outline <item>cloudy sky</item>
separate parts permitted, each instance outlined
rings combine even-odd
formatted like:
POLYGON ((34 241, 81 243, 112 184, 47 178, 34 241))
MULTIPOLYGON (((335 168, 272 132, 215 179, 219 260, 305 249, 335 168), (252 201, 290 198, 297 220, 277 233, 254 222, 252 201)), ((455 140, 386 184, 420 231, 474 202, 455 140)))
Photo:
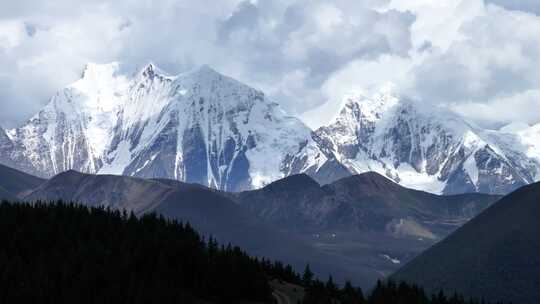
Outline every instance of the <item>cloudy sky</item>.
POLYGON ((539 0, 289 0, 177 0, 55 1, 17 0, 0 3, 0 126, 13 127, 37 112, 56 90, 76 80, 87 62, 103 63, 120 60, 128 71, 151 61, 171 73, 180 73, 201 64, 209 64, 217 70, 263 90, 292 114, 301 115, 313 128, 324 123, 339 105, 341 96, 352 91, 369 92, 388 82, 393 82, 398 92, 423 102, 447 107, 484 126, 495 127, 514 121, 540 123, 540 6, 539 0))

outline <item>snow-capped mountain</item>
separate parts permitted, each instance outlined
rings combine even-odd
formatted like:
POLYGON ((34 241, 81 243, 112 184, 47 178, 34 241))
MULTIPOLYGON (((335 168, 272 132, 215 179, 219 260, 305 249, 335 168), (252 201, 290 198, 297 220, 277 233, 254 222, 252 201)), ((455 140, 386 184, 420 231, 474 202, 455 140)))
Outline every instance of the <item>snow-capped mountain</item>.
POLYGON ((347 96, 340 112, 331 124, 316 131, 316 138, 323 150, 330 150, 341 164, 353 173, 376 171, 407 187, 437 193, 451 194, 468 192, 507 193, 519 187, 537 180, 540 166, 537 150, 533 141, 526 147, 526 139, 531 137, 524 129, 519 135, 481 129, 467 122, 460 117, 447 111, 398 97, 394 94, 391 86, 385 86, 371 96, 359 94, 347 96))
POLYGON ((27 157, 22 153, 23 149, 20 145, 13 141, 9 133, 0 126, 0 163, 1 163, 10 167, 19 169, 25 171, 29 173, 38 175, 39 174, 30 163, 27 157))
POLYGON ((21 127, 10 131, 12 138, 7 142, 21 146, 18 153, 28 159, 34 170, 42 176, 51 176, 70 169, 91 173, 108 174, 119 174, 150 178, 171 178, 232 191, 259 187, 289 174, 290 159, 300 151, 309 156, 317 151, 311 137, 311 131, 300 120, 286 115, 277 104, 267 99, 263 93, 216 72, 207 66, 203 66, 191 72, 173 76, 167 74, 150 64, 134 75, 128 77, 120 73, 118 63, 103 65, 89 64, 80 80, 59 91, 45 108, 21 127))
POLYGON ((283 177, 305 172, 323 184, 357 173, 376 171, 407 187, 438 193, 486 192, 491 193, 506 193, 522 185, 538 180, 540 176, 540 148, 535 139, 540 137, 540 127, 510 126, 499 131, 484 130, 467 122, 458 116, 401 98, 388 86, 371 95, 357 94, 346 96, 339 115, 328 125, 313 132, 298 119, 287 115, 280 107, 261 92, 204 66, 183 74, 171 75, 150 64, 132 75, 123 74, 118 63, 105 64, 88 64, 80 80, 58 91, 41 111, 20 127, 12 130, 0 130, 0 162, 35 175, 48 177, 70 169, 88 173, 115 174, 149 178, 167 178, 196 183, 228 191, 236 191, 258 188, 283 177))

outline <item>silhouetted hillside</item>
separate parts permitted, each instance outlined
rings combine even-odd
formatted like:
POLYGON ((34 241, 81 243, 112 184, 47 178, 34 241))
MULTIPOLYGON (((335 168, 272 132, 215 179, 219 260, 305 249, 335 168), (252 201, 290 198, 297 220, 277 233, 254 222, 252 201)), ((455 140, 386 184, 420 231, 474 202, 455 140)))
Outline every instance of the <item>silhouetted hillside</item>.
POLYGON ((481 297, 486 299, 501 300, 519 304, 538 303, 540 296, 540 184, 536 183, 522 188, 504 197, 490 208, 472 220, 446 239, 429 249, 397 272, 393 277, 417 283, 425 287, 429 291, 436 291, 442 288, 450 292, 457 291, 469 296, 481 297))
POLYGON ((435 238, 444 237, 458 225, 475 216, 499 198, 498 196, 479 194, 468 194, 449 196, 442 196, 405 188, 383 176, 374 172, 368 172, 363 174, 347 177, 327 185, 321 186, 308 176, 303 174, 287 177, 272 183, 259 190, 248 191, 232 195, 232 198, 256 214, 281 227, 312 232, 320 232, 328 229, 342 231, 379 231, 417 237, 431 236, 435 238), (403 219, 406 224, 397 224, 403 219))

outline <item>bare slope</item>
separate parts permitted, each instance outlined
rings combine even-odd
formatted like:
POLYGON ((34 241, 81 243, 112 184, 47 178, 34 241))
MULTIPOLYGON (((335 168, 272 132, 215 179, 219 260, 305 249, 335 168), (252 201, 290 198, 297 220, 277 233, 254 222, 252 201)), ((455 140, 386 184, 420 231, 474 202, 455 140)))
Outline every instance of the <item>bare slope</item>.
POLYGON ((466 295, 484 298, 490 300, 500 300, 515 303, 537 303, 540 296, 540 223, 540 184, 536 183, 522 188, 510 194, 499 201, 490 208, 472 220, 446 239, 428 250, 394 274, 394 278, 418 283, 432 291, 443 289, 451 292, 455 290, 466 295))

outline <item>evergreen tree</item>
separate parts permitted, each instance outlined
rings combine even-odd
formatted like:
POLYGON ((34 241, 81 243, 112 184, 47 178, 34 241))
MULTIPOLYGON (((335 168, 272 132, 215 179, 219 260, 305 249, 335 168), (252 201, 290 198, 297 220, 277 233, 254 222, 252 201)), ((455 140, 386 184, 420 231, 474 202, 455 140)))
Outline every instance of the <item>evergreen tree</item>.
POLYGON ((325 285, 325 288, 327 292, 330 297, 335 298, 337 295, 338 289, 336 285, 333 280, 333 277, 330 275, 325 285))
POLYGON ((311 265, 307 264, 304 271, 302 278, 303 285, 307 287, 310 286, 314 277, 314 273, 311 271, 310 266, 311 265))
POLYGON ((350 281, 346 281, 342 291, 341 290, 341 295, 340 299, 342 304, 363 304, 365 303, 365 299, 362 290, 359 288, 354 288, 351 283, 350 281))

